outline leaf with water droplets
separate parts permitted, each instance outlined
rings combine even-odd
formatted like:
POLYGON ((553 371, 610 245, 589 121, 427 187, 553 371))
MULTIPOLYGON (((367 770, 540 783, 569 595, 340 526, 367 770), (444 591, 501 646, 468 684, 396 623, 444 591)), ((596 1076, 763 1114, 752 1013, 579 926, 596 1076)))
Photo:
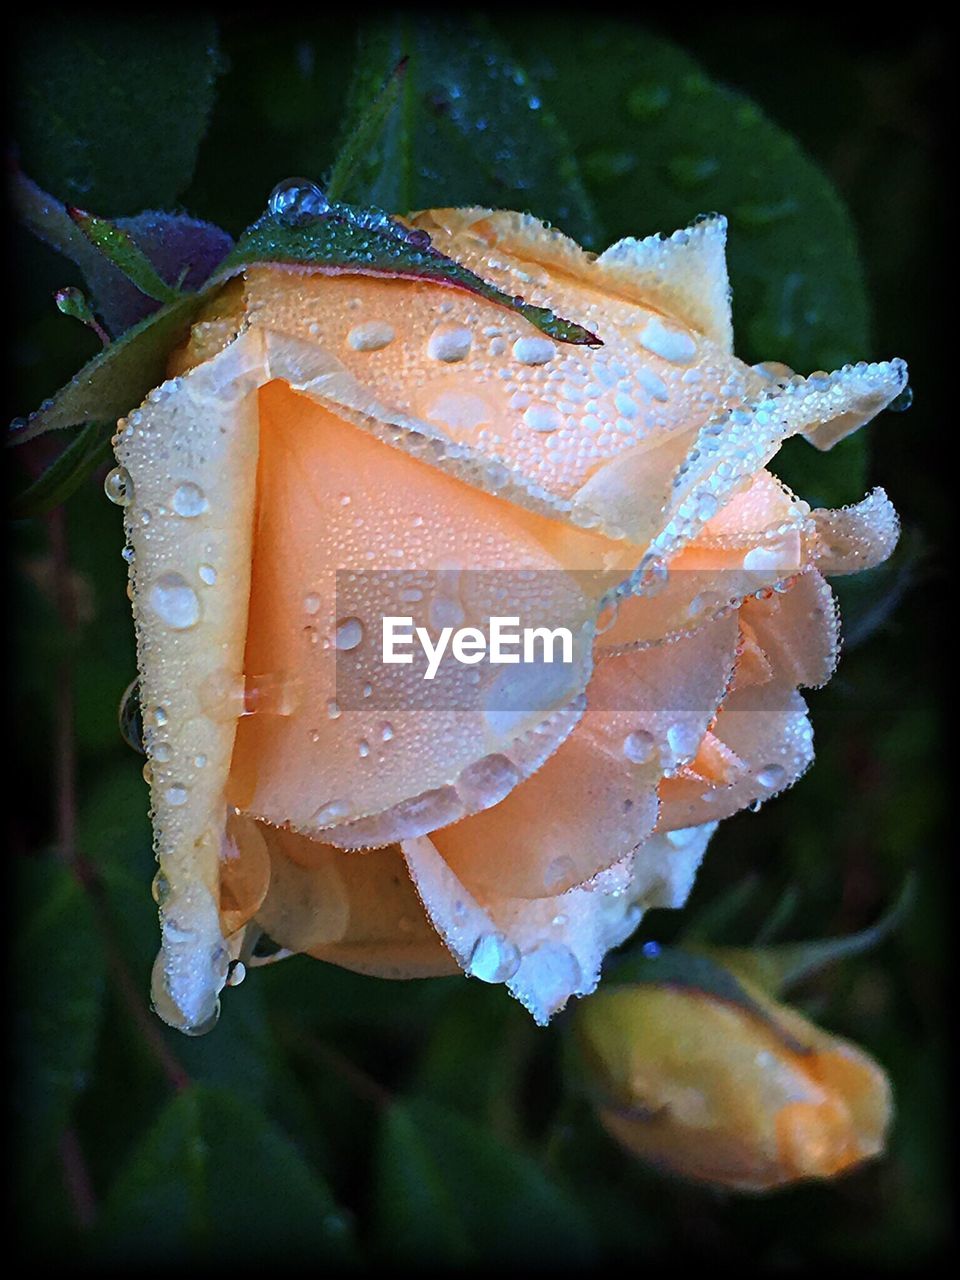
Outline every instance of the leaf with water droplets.
POLYGON ((11 424, 7 444, 22 444, 47 432, 96 421, 114 421, 142 401, 146 393, 165 379, 168 353, 187 333, 201 302, 201 295, 192 293, 166 305, 129 330, 87 363, 69 382, 25 420, 11 424))
POLYGON ((314 213, 298 199, 288 207, 283 204, 284 183, 272 198, 272 208, 246 231, 216 277, 221 280, 249 265, 268 263, 303 264, 319 271, 381 275, 431 281, 466 290, 515 311, 551 338, 574 344, 600 345, 600 339, 577 323, 557 316, 548 309, 529 305, 522 298, 506 295, 473 272, 433 248, 424 232, 409 228, 380 211, 330 202, 322 212, 314 213))
POLYGON ((149 259, 127 232, 112 222, 71 206, 67 208, 70 218, 88 240, 138 289, 149 298, 162 302, 172 302, 180 296, 178 291, 167 284, 160 276, 149 259))
MULTIPOLYGON (((215 225, 178 214, 148 212, 111 222, 65 206, 17 170, 9 182, 12 206, 18 217, 32 233, 75 263, 81 269, 97 310, 111 334, 119 335, 157 309, 159 301, 175 300, 181 287, 187 291, 200 289, 233 245, 232 238, 215 225)), ((69 287, 56 294, 58 309, 96 327, 80 291, 69 287)))
POLYGON ((512 16, 506 34, 512 50, 544 84, 546 98, 568 133, 608 239, 672 231, 711 209, 730 217, 729 256, 738 352, 749 360, 782 360, 799 370, 830 369, 869 354, 868 309, 855 233, 849 216, 832 185, 789 134, 773 123, 745 95, 708 79, 693 60, 675 44, 629 25, 607 21, 584 26, 578 18, 554 17, 548 25, 537 18, 512 16), (563 89, 576 84, 576 94, 563 89))
POLYGON ((596 219, 566 136, 535 82, 478 17, 427 21, 402 14, 384 19, 363 34, 360 55, 348 101, 344 150, 350 148, 389 74, 402 58, 409 59, 401 83, 378 121, 379 127, 338 196, 403 212, 438 206, 473 205, 525 209, 554 222, 587 246, 593 243, 596 219))

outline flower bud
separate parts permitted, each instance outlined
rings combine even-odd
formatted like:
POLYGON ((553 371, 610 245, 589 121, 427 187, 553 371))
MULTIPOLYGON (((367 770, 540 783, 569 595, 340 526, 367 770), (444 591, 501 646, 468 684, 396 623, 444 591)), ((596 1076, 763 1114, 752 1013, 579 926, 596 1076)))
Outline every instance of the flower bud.
POLYGON ((731 983, 722 996, 697 988, 655 982, 609 987, 579 1006, 575 1028, 601 1124, 627 1151, 658 1168, 680 1176, 740 1191, 760 1191, 808 1179, 833 1177, 882 1151, 892 1112, 890 1084, 882 1068, 856 1046, 824 1032, 794 1010, 770 1000, 756 986, 717 969, 731 983))

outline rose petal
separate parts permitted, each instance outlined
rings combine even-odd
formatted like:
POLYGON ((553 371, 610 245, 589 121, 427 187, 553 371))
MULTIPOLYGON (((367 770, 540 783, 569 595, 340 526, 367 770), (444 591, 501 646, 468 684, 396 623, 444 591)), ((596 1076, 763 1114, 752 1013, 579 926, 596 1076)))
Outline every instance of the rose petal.
POLYGON ((840 637, 839 609, 830 586, 817 570, 810 570, 798 576, 786 591, 771 593, 767 599, 745 600, 741 610, 741 620, 749 625, 777 677, 803 687, 819 687, 825 684, 833 673, 839 657, 840 637))
POLYGON ((427 229, 441 228, 454 237, 457 249, 465 238, 481 239, 485 245, 572 275, 590 287, 649 306, 680 319, 728 351, 733 348, 729 281, 725 258, 727 218, 712 214, 669 236, 654 235, 639 240, 629 237, 619 241, 598 256, 586 252, 573 240, 529 214, 479 208, 437 209, 414 215, 412 222, 427 229))
POLYGON ((692 758, 725 693, 732 675, 738 640, 737 620, 733 614, 676 643, 604 659, 598 665, 588 690, 588 708, 581 722, 545 765, 493 808, 433 833, 433 843, 468 889, 484 898, 502 895, 514 898, 550 897, 589 880, 633 851, 655 828, 658 810, 656 787, 665 769, 675 769, 692 758))
POLYGON ((395 824, 364 825, 341 835, 348 845, 388 843, 398 834, 416 834, 496 802, 554 750, 583 710, 576 701, 587 682, 595 603, 527 531, 542 519, 497 500, 385 445, 277 381, 262 389, 258 517, 244 670, 267 685, 289 681, 289 698, 273 713, 246 716, 238 729, 228 792, 231 804, 257 817, 313 835, 395 810, 395 824), (504 715, 503 682, 490 666, 475 685, 476 668, 449 661, 434 682, 424 681, 420 664, 385 666, 381 653, 381 617, 408 616, 435 636, 438 625, 483 625, 490 616, 505 613, 504 589, 511 616, 570 627, 575 637, 574 662, 541 670, 518 666, 512 691, 515 714, 504 715))
POLYGON ((811 513, 817 536, 815 563, 821 572, 828 575, 852 573, 875 567, 888 558, 897 544, 900 528, 898 515, 884 490, 878 487, 857 504, 834 510, 820 508, 811 513))
POLYGON ((161 901, 162 947, 153 998, 163 1018, 186 1028, 204 1024, 213 1016, 228 964, 218 917, 220 853, 226 815, 223 791, 234 741, 235 719, 212 718, 206 711, 202 690, 219 667, 242 670, 252 551, 253 512, 259 435, 256 388, 262 376, 263 356, 260 336, 251 332, 184 376, 163 384, 119 428, 115 443, 117 460, 129 472, 132 498, 125 512, 126 534, 135 554, 131 567, 131 595, 137 634, 140 692, 150 766, 156 852, 165 884, 161 901))
POLYGON ((388 978, 430 977, 457 972, 457 965, 428 920, 408 874, 403 857, 396 845, 354 855, 286 830, 257 825, 269 849, 272 868, 270 890, 255 918, 271 939, 283 946, 361 973, 388 978))
POLYGON ((587 994, 596 987, 604 954, 632 932, 642 915, 624 893, 630 879, 629 861, 603 873, 596 883, 552 898, 512 899, 503 896, 484 904, 466 889, 426 836, 402 845, 411 876, 430 919, 464 971, 493 982, 504 982, 542 1026, 574 995, 587 994))
POLYGON ((795 783, 813 760, 812 731, 803 699, 793 686, 777 679, 766 684, 745 686, 731 693, 719 713, 713 733, 749 767, 731 786, 712 786, 704 780, 678 777, 665 779, 660 787, 661 811, 658 831, 670 831, 724 818, 752 804, 761 803, 795 783))

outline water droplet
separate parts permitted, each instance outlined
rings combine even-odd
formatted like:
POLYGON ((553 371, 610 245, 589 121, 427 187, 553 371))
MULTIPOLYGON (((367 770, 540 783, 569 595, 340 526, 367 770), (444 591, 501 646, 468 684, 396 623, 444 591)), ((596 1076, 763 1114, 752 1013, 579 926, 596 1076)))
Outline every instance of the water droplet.
POLYGON ((161 763, 167 763, 171 758, 172 754, 172 750, 168 742, 161 741, 152 745, 151 756, 154 761, 161 763))
POLYGON ((121 736, 130 747, 141 754, 145 753, 143 738, 143 723, 140 703, 138 678, 135 678, 127 687, 121 699, 118 712, 118 719, 121 736))
POLYGON ((331 207, 330 203, 319 186, 308 178, 294 177, 282 181, 275 186, 268 200, 268 211, 274 216, 288 222, 296 222, 306 218, 320 216, 328 212, 331 207))
POLYGON ((178 486, 173 495, 171 504, 176 514, 184 518, 194 518, 204 513, 210 507, 203 489, 191 482, 184 482, 178 486))
POLYGON ((350 331, 347 338, 348 343, 354 350, 364 352, 378 351, 389 345, 395 339, 395 331, 392 326, 384 322, 372 321, 354 326, 350 331))
POLYGON ((669 569, 665 560, 654 553, 647 553, 642 558, 636 572, 637 586, 637 594, 652 596, 658 594, 665 586, 669 577, 669 569))
POLYGON ((211 586, 215 584, 217 580, 217 574, 216 570, 213 566, 206 564, 199 565, 198 574, 200 578, 206 585, 211 586))
POLYGON ((657 958, 661 953, 661 945, 654 941, 649 941, 644 943, 641 949, 642 954, 647 958, 657 958))
POLYGON ((326 705, 328 719, 335 720, 341 716, 342 712, 338 702, 334 699, 329 699, 326 705))
POLYGON ((158 906, 162 908, 169 897, 170 889, 169 880, 162 870, 157 872, 152 882, 151 891, 153 899, 158 906))
POLYGON ((358 753, 361 758, 367 758, 370 753, 370 745, 368 741, 362 738, 358 744, 358 753))
POLYGON ((908 383, 895 398, 890 403, 887 407, 890 412, 903 412, 910 408, 914 399, 914 391, 908 383))
POLYGON ((628 734, 623 740, 623 753, 633 763, 642 764, 651 758, 655 745, 655 738, 650 732, 641 729, 628 734))
POLYGON ((124 507, 130 504, 133 498, 133 480, 125 467, 117 466, 108 472, 104 481, 104 491, 108 499, 117 505, 124 507))
POLYGON ((200 615, 200 604, 196 593, 179 573, 167 573, 158 578, 149 592, 149 603, 154 611, 162 621, 175 630, 185 630, 191 628, 198 622, 200 615))
POLYGON ((364 635, 364 629, 361 620, 354 616, 338 620, 335 631, 335 647, 341 651, 349 651, 355 649, 362 642, 364 635))
POLYGON ((757 783, 767 789, 773 789, 781 786, 786 777, 786 771, 781 765, 774 763, 763 766, 757 774, 757 783))
POLYGON ((668 744, 676 759, 691 759, 696 752, 702 736, 700 730, 694 726, 682 724, 676 724, 669 727, 666 735, 668 744))
POLYGON ((319 596, 315 594, 308 594, 304 600, 304 608, 306 613, 310 615, 315 615, 319 610, 321 606, 321 600, 319 596))
POLYGON ((381 728, 380 735, 383 742, 391 741, 396 734, 392 725, 388 723, 384 723, 381 728))
POLYGON ((523 364, 532 366, 546 364, 556 353, 556 347, 549 339, 538 337, 521 337, 514 342, 512 350, 514 358, 523 364))
POLYGON ((559 411, 553 406, 541 403, 535 403, 525 410, 523 415, 524 421, 528 427, 535 431, 543 433, 550 433, 557 430, 562 424, 562 417, 559 411))
POLYGON ((696 343, 687 332, 665 325, 658 316, 651 316, 639 335, 638 340, 641 346, 671 363, 688 364, 696 354, 696 343))
POLYGON ((176 783, 169 786, 164 793, 166 801, 172 806, 178 807, 186 804, 189 794, 188 789, 184 784, 176 783))
POLYGON ((491 933, 479 937, 472 950, 467 968, 469 974, 487 983, 501 983, 507 981, 515 975, 520 965, 520 954, 518 948, 501 933, 491 933))
POLYGON ((450 325, 437 328, 430 336, 427 346, 427 354, 433 359, 446 363, 454 363, 463 360, 469 354, 472 343, 472 335, 469 329, 459 326, 450 325))
POLYGON ((236 960, 231 963, 225 983, 226 986, 231 987, 239 986, 244 980, 246 976, 246 967, 241 960, 236 960))

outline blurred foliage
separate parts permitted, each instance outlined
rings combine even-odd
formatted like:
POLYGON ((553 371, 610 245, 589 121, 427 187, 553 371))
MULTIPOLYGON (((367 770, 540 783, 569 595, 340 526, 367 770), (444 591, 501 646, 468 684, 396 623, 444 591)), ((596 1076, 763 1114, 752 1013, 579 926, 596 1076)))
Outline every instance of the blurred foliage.
MULTIPOLYGON (((948 499, 924 442, 940 427, 936 244, 945 202, 938 199, 935 121, 944 47, 939 29, 836 27, 820 41, 799 18, 716 16, 643 28, 580 17, 478 20, 459 30, 392 18, 374 30, 345 18, 272 17, 268 30, 244 16, 208 19, 35 21, 15 65, 14 138, 24 171, 55 195, 108 217, 156 206, 213 221, 235 236, 260 213, 275 182, 293 173, 321 179, 403 52, 411 59, 383 114, 384 140, 345 176, 346 196, 401 207, 474 201, 529 208, 597 247, 620 235, 668 231, 715 207, 729 215, 738 350, 749 359, 785 359, 805 371, 855 358, 907 357, 918 399, 907 418, 888 415, 825 457, 792 442, 783 472, 811 500, 851 501, 873 482, 885 485, 905 520, 906 538, 891 564, 840 586, 851 642, 835 681, 811 698, 818 764, 790 794, 720 825, 685 912, 653 911, 628 949, 686 938, 732 948, 849 933, 872 924, 916 869, 916 907, 891 938, 805 982, 796 1001, 825 1027, 859 1042, 890 1070, 899 1112, 888 1158, 838 1182, 754 1199, 723 1196, 659 1178, 615 1149, 566 1080, 563 1018, 541 1033, 504 991, 456 978, 393 985, 299 958, 256 971, 226 1000, 217 1032, 199 1041, 175 1036, 149 1013, 146 994, 156 938, 146 787, 116 728, 116 706, 135 668, 119 512, 101 497, 102 466, 60 509, 12 526, 13 722, 11 842, 22 866, 16 943, 18 1218, 34 1254, 144 1261, 214 1256, 223 1263, 307 1256, 326 1265, 416 1258, 444 1262, 710 1258, 788 1268, 826 1262, 906 1266, 929 1256, 947 1240, 945 1017, 941 1002, 946 933, 937 592, 948 499)), ((13 413, 29 412, 98 351, 97 336, 54 306, 54 291, 83 283, 74 267, 14 228, 8 250, 17 303, 13 413)), ((13 459, 9 482, 19 492, 55 455, 44 439, 13 459)), ((69 459, 58 476, 63 497, 75 482, 69 459)))

